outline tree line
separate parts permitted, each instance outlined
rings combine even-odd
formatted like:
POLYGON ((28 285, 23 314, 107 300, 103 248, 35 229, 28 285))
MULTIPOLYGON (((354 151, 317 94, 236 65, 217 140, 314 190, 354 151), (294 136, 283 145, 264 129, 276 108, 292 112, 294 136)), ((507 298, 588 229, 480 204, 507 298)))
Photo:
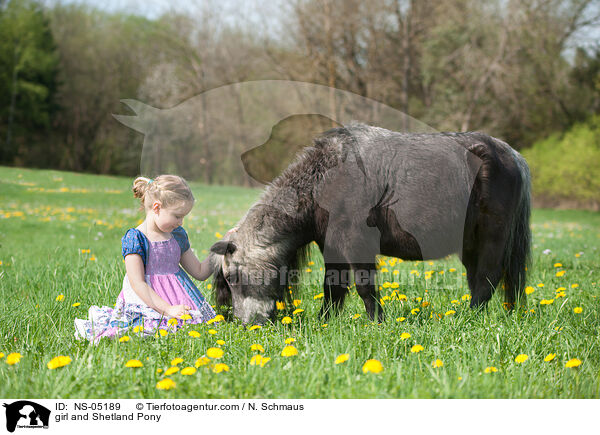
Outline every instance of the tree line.
MULTIPOLYGON (((0 164, 50 168, 108 174, 137 175, 144 136, 118 123, 111 114, 128 112, 119 101, 124 98, 137 99, 157 108, 168 108, 222 85, 252 80, 283 79, 321 84, 380 101, 442 131, 480 130, 505 140, 518 149, 527 148, 536 141, 566 129, 600 112, 600 47, 598 43, 600 6, 596 0, 399 0, 294 0, 278 7, 276 25, 258 15, 246 20, 220 8, 217 2, 203 2, 187 11, 174 10, 154 19, 122 12, 106 12, 81 4, 44 3, 34 0, 0 0, 0 164)), ((206 144, 201 155, 183 156, 198 162, 202 182, 249 184, 248 178, 226 161, 246 150, 238 143, 226 147, 206 144)))

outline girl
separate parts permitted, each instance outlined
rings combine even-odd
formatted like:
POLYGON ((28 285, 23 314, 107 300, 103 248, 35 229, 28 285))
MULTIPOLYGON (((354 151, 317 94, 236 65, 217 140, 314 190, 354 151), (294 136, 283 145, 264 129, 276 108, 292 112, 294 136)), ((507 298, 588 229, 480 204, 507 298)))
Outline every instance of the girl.
POLYGON ((126 270, 122 288, 114 308, 92 306, 89 310, 89 320, 75 319, 76 338, 85 338, 95 343, 105 336, 111 337, 120 335, 130 328, 149 334, 155 334, 157 329, 174 329, 183 322, 192 323, 205 322, 215 317, 215 313, 180 265, 197 280, 206 280, 212 273, 208 258, 201 263, 191 249, 186 232, 181 225, 185 216, 191 211, 195 200, 189 187, 183 178, 172 175, 161 175, 153 180, 143 177, 136 178, 133 184, 134 196, 139 199, 147 217, 139 226, 128 230, 122 240, 122 249, 126 270))

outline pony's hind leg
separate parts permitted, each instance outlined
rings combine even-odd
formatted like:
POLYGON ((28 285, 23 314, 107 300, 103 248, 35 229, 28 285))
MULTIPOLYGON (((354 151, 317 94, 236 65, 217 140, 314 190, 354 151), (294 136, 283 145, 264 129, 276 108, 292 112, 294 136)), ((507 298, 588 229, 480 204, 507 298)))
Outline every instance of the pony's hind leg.
POLYGON ((502 262, 505 242, 503 237, 496 236, 480 242, 476 253, 473 253, 465 259, 465 265, 467 269, 467 277, 472 296, 470 306, 473 307, 480 307, 486 304, 491 298, 503 274, 502 267, 502 262), (476 256, 474 260, 472 254, 476 256))
POLYGON ((353 264, 354 276, 355 283, 357 290, 363 301, 367 312, 371 320, 376 320, 381 323, 384 319, 383 309, 377 296, 375 285, 376 268, 374 263, 368 264, 363 263, 359 264, 353 264))
POLYGON ((332 312, 337 312, 342 308, 349 284, 350 284, 349 275, 349 264, 326 264, 324 284, 324 294, 323 303, 320 314, 323 319, 327 319, 332 312))

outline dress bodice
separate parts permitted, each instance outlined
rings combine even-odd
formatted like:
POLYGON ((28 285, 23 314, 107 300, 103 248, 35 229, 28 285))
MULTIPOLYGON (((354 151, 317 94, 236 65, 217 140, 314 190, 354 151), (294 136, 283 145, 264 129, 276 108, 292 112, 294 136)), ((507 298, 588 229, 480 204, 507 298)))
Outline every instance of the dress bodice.
POLYGON ((145 274, 148 275, 161 275, 174 274, 178 272, 181 253, 180 247, 174 236, 168 240, 162 241, 149 242, 149 250, 145 274))

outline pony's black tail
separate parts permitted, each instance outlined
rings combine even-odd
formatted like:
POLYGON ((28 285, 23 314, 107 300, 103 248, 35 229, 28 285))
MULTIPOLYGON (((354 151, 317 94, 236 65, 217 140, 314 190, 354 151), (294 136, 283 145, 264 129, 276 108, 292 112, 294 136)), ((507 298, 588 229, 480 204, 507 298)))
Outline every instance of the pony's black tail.
POLYGON ((524 295, 523 291, 525 286, 527 271, 530 259, 531 235, 530 224, 531 202, 531 183, 529 169, 527 163, 521 156, 517 154, 516 161, 520 171, 522 180, 517 207, 511 226, 509 235, 503 257, 503 283, 508 306, 511 307, 518 301, 524 302, 524 295))

